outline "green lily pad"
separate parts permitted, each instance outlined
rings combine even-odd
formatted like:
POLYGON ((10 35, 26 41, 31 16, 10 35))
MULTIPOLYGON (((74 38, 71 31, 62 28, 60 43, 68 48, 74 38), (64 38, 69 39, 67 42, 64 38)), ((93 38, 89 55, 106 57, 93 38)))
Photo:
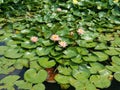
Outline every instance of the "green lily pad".
POLYGON ((86 81, 88 79, 90 75, 90 71, 87 69, 81 66, 79 69, 80 70, 75 69, 73 70, 72 75, 73 77, 82 82, 86 81))
POLYGON ((35 43, 34 43, 27 41, 26 42, 22 42, 21 45, 21 47, 28 49, 31 49, 36 48, 36 47, 35 43))
POLYGON ((45 85, 41 83, 39 84, 37 84, 33 86, 31 90, 45 90, 45 85))
POLYGON ((104 50, 108 48, 107 45, 103 44, 105 43, 99 43, 101 44, 97 44, 97 47, 96 45, 95 50, 104 50))
POLYGON ((11 36, 12 39, 17 40, 22 40, 22 36, 18 34, 15 34, 11 36))
POLYGON ((120 65, 114 64, 111 65, 113 66, 106 65, 106 68, 111 71, 113 72, 117 72, 120 71, 120 65))
POLYGON ((78 63, 79 64, 83 62, 83 60, 82 60, 80 55, 78 55, 74 58, 71 58, 71 61, 75 63, 78 63))
POLYGON ((105 68, 104 65, 100 64, 102 63, 95 62, 94 63, 90 63, 90 66, 92 67, 89 68, 91 73, 95 74, 96 73, 97 73, 105 68))
POLYGON ((119 52, 113 48, 108 49, 110 50, 105 50, 104 52, 109 55, 113 56, 114 55, 120 55, 120 52, 119 52))
POLYGON ((98 61, 104 61, 108 59, 108 55, 102 52, 93 52, 96 56, 97 54, 98 59, 99 57, 98 61))
POLYGON ((44 47, 39 47, 36 49, 36 53, 40 56, 44 56, 49 54, 53 47, 49 47, 43 48, 44 47))
POLYGON ((36 60, 35 61, 31 61, 30 64, 30 68, 35 68, 33 69, 40 70, 42 68, 38 63, 36 60))
POLYGON ((115 72, 114 74, 114 78, 118 81, 120 81, 120 72, 115 72))
POLYGON ((87 56, 83 56, 83 60, 91 62, 92 61, 97 61, 98 60, 97 56, 90 54, 87 56))
POLYGON ((98 71, 100 75, 103 75, 101 76, 105 75, 103 76, 109 76, 113 73, 109 70, 107 69, 103 69, 99 71, 98 71))
POLYGON ((6 57, 11 58, 19 58, 24 54, 17 52, 20 50, 16 49, 11 49, 13 48, 9 49, 4 53, 5 58, 6 57))
POLYGON ((94 83, 95 86, 99 88, 108 88, 111 84, 111 82, 108 77, 103 76, 99 75, 93 75, 90 77, 90 81, 93 83, 94 83))
POLYGON ((71 58, 77 56, 77 52, 75 50, 67 49, 69 50, 66 50, 62 53, 66 54, 62 57, 67 58, 71 58))
POLYGON ((47 57, 41 57, 41 59, 40 57, 38 61, 41 66, 45 68, 50 68, 54 66, 55 66, 56 63, 55 60, 49 60, 49 58, 47 57))
POLYGON ((112 62, 118 65, 120 65, 120 57, 116 56, 113 56, 112 58, 112 62))
POLYGON ((26 51, 23 56, 24 58, 28 58, 29 59, 35 57, 35 52, 30 52, 26 51))
POLYGON ((96 90, 96 89, 95 85, 88 81, 87 81, 84 83, 83 83, 80 81, 73 78, 70 78, 70 85, 72 85, 75 89, 76 90, 96 90))
POLYGON ((49 41, 51 40, 43 40, 42 42, 44 46, 49 46, 53 44, 53 43, 49 41))
POLYGON ((6 31, 0 30, 0 35, 3 35, 5 32, 6 31))
POLYGON ((31 89, 32 88, 32 84, 28 82, 26 82, 23 80, 18 80, 20 81, 16 81, 15 84, 18 88, 19 89, 31 89))
POLYGON ((79 54, 82 55, 88 55, 89 51, 85 48, 78 47, 76 48, 79 54))
POLYGON ((88 42, 84 40, 78 40, 76 41, 77 43, 80 47, 91 48, 95 47, 97 44, 97 42, 88 42))
POLYGON ((26 71, 24 75, 24 79, 29 82, 34 83, 40 83, 45 81, 47 77, 47 72, 45 70, 41 70, 37 72, 35 69, 30 69, 26 71))
POLYGON ((28 67, 28 59, 24 59, 20 58, 22 59, 17 59, 16 63, 14 64, 20 65, 24 67, 28 67))
POLYGON ((66 76, 61 74, 57 74, 55 77, 55 79, 58 83, 63 84, 69 84, 69 82, 70 76, 66 76))
POLYGON ((4 53, 8 48, 7 46, 0 46, 0 55, 3 55, 4 53))
POLYGON ((21 34, 29 34, 30 32, 31 31, 27 29, 23 29, 22 31, 21 29, 21 34))
POLYGON ((59 73, 63 74, 64 75, 71 75, 71 73, 72 69, 70 67, 66 67, 58 66, 57 68, 59 73))
POLYGON ((17 75, 10 75, 6 77, 1 80, 0 83, 9 84, 14 84, 14 82, 18 80, 20 77, 17 75))

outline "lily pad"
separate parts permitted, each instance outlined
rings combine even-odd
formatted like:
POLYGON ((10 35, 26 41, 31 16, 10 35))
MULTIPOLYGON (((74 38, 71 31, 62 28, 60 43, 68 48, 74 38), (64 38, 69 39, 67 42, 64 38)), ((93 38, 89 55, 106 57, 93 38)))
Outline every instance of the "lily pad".
POLYGON ((90 75, 90 71, 82 67, 82 68, 78 70, 74 69, 76 70, 73 70, 72 75, 73 77, 82 82, 84 82, 88 79, 90 75))
POLYGON ((108 77, 107 77, 100 75, 93 75, 90 77, 90 81, 93 83, 94 83, 95 86, 99 88, 108 88, 111 84, 111 82, 108 77))
POLYGON ((43 48, 44 47, 39 47, 36 49, 36 53, 40 56, 44 56, 49 54, 53 47, 49 47, 43 48))
POLYGON ((44 70, 39 70, 38 72, 34 69, 30 69, 26 71, 24 75, 24 79, 29 82, 34 83, 40 83, 45 81, 47 77, 47 72, 44 70))
POLYGON ((104 50, 108 48, 106 44, 104 43, 99 43, 101 44, 97 44, 97 47, 96 45, 95 50, 104 50))
POLYGON ((10 75, 6 77, 1 80, 0 83, 9 84, 14 84, 14 82, 18 80, 20 77, 17 75, 10 75))
POLYGON ((8 48, 7 46, 0 46, 0 55, 3 55, 4 53, 8 48))
POLYGON ((62 57, 67 58, 71 58, 76 56, 77 54, 78 53, 74 50, 69 49, 67 50, 66 50, 62 53, 66 54, 62 57))
POLYGON ((88 55, 89 51, 85 48, 78 47, 76 48, 79 54, 82 55, 88 55))
POLYGON ((118 81, 120 81, 120 72, 115 72, 114 74, 114 78, 118 81))
POLYGON ((11 58, 19 58, 24 54, 17 52, 20 50, 16 49, 11 49, 13 48, 9 49, 4 53, 5 58, 6 57, 11 58))
POLYGON ((119 52, 113 48, 108 49, 110 50, 105 50, 104 52, 109 55, 111 56, 116 55, 120 55, 120 52, 119 52))
POLYGON ((26 82, 23 80, 18 80, 20 81, 16 81, 15 84, 18 88, 19 89, 31 89, 32 88, 32 84, 28 82, 26 82))
POLYGON ((31 90, 45 90, 45 85, 41 83, 39 84, 37 84, 33 86, 31 90))
POLYGON ((55 79, 58 83, 63 84, 69 84, 69 82, 70 76, 66 76, 61 74, 57 74, 55 77, 55 79))
POLYGON ((87 56, 83 56, 83 60, 90 62, 93 61, 97 61, 98 60, 97 56, 90 54, 87 56))
POLYGON ((89 68, 91 73, 95 74, 96 73, 104 69, 105 68, 103 64, 102 66, 102 64, 97 62, 92 62, 94 63, 90 63, 90 66, 92 67, 89 68))
POLYGON ((82 60, 80 55, 78 55, 74 58, 71 58, 71 61, 75 63, 78 63, 79 64, 83 62, 83 60, 82 60))
POLYGON ((93 52, 96 56, 97 54, 98 60, 99 61, 104 61, 108 59, 108 55, 102 52, 93 52))
POLYGON ((71 73, 72 69, 70 67, 66 67, 58 66, 58 68, 57 68, 59 73, 60 73, 64 75, 71 75, 71 73))
POLYGON ((55 66, 56 63, 55 60, 49 60, 49 58, 47 57, 41 57, 41 59, 40 57, 38 61, 41 66, 45 68, 50 68, 54 66, 55 66))
POLYGON ((21 45, 21 47, 28 49, 32 49, 37 47, 36 46, 34 43, 27 41, 26 42, 22 42, 21 45))
POLYGON ((120 57, 116 56, 113 56, 112 58, 112 62, 118 65, 120 65, 120 57))
POLYGON ((80 81, 72 78, 70 79, 70 83, 75 89, 76 90, 96 90, 96 89, 95 85, 88 81, 87 81, 84 83, 83 83, 80 81))

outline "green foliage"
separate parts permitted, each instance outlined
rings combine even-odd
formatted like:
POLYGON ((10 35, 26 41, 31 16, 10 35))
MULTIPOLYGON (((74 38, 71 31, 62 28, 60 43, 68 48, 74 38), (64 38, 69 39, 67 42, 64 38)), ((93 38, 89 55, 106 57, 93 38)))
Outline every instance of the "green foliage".
POLYGON ((69 85, 73 86, 77 90, 96 90, 96 88, 106 88, 110 86, 111 81, 109 80, 109 76, 113 75, 116 80, 120 81, 119 77, 120 67, 120 33, 120 1, 118 0, 0 0, 0 42, 5 42, 5 46, 0 46, 0 74, 8 74, 16 69, 21 69, 25 67, 29 69, 24 73, 24 80, 19 80, 20 77, 16 75, 7 76, 0 81, 0 83, 6 83, 2 86, 0 85, 0 89, 14 90, 14 84, 20 89, 25 89, 38 90, 38 89, 45 90, 45 87, 43 83, 47 79, 48 73, 44 70, 47 68, 55 68, 55 73, 57 72, 55 79, 58 84, 69 86, 69 85))

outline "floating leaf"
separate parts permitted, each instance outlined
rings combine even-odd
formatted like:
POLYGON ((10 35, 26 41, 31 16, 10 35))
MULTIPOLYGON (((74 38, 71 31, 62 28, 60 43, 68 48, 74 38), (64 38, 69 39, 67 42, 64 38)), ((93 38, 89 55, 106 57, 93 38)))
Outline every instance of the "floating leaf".
POLYGON ((95 48, 97 50, 104 50, 108 48, 106 44, 102 43, 98 44, 95 48))
POLYGON ((91 62, 89 61, 97 61, 98 60, 97 56, 89 54, 88 56, 83 56, 83 60, 91 62))
POLYGON ((17 75, 10 75, 6 77, 1 80, 0 83, 8 84, 12 84, 13 85, 15 81, 17 81, 20 77, 17 75))
POLYGON ((78 63, 79 64, 83 62, 83 60, 82 60, 80 55, 78 55, 74 58, 71 58, 71 61, 75 63, 78 63))
POLYGON ((66 67, 58 66, 57 68, 59 73, 63 74, 64 75, 71 75, 71 73, 72 69, 70 67, 66 67))
POLYGON ((120 72, 115 72, 114 74, 114 78, 118 81, 120 81, 120 72))
POLYGON ((45 81, 47 77, 47 72, 45 70, 41 70, 37 72, 35 69, 30 69, 26 71, 24 75, 24 79, 29 82, 34 83, 40 83, 45 81))
POLYGON ((71 58, 76 56, 77 54, 78 53, 74 50, 68 49, 69 50, 65 50, 63 53, 66 55, 62 57, 66 58, 71 58))
POLYGON ((0 46, 0 55, 3 55, 4 53, 8 48, 7 46, 0 46))
POLYGON ((20 81, 16 81, 15 84, 18 88, 19 89, 31 89, 32 88, 32 84, 28 82, 26 82, 23 80, 18 80, 20 81))
POLYGON ((30 32, 30 30, 26 29, 22 30, 21 29, 21 34, 29 34, 30 32))
POLYGON ((72 71, 72 73, 73 77, 82 82, 84 82, 88 79, 90 75, 90 71, 83 67, 82 67, 78 70, 76 70, 76 69, 72 71))
POLYGON ((66 76, 61 74, 57 74, 55 77, 55 79, 58 83, 63 84, 69 84, 69 82, 70 76, 66 76))
POLYGON ((96 73, 104 69, 105 68, 104 65, 100 64, 102 63, 95 62, 94 63, 90 63, 90 66, 92 67, 89 68, 91 73, 95 74, 96 73))
POLYGON ((119 55, 120 53, 120 52, 119 52, 113 48, 108 49, 110 50, 105 50, 104 52, 109 55, 113 56, 114 55, 119 55))
POLYGON ((53 47, 49 47, 43 48, 44 47, 40 47, 36 49, 36 53, 40 56, 44 56, 49 54, 53 47))
POLYGON ((90 81, 93 83, 94 83, 95 86, 99 88, 107 88, 111 85, 111 81, 108 79, 109 78, 104 76, 98 75, 93 75, 90 77, 90 81))
POLYGON ((31 59, 31 58, 35 57, 35 52, 30 52, 26 51, 23 56, 25 58, 31 59))
POLYGON ((88 81, 84 82, 84 83, 78 80, 71 78, 70 79, 70 83, 75 89, 76 90, 96 90, 96 89, 95 85, 88 81))
POLYGON ((120 66, 116 64, 112 64, 112 66, 106 65, 106 68, 109 70, 113 72, 117 72, 120 71, 120 66))
POLYGON ((22 42, 21 45, 21 47, 28 49, 36 48, 36 45, 34 43, 27 41, 26 42, 22 42))
POLYGON ((41 59, 40 57, 38 61, 41 66, 45 68, 50 68, 54 66, 55 66, 56 63, 55 60, 49 60, 49 58, 47 57, 41 57, 41 59))
POLYGON ((112 58, 112 62, 118 65, 120 65, 120 57, 116 56, 113 56, 112 58))
POLYGON ((41 83, 39 84, 37 84, 33 86, 31 90, 45 90, 45 85, 41 83))
POLYGON ((89 51, 85 48, 78 47, 76 48, 80 55, 88 55, 89 51))
POLYGON ((99 61, 104 61, 108 59, 108 55, 102 52, 93 52, 96 56, 97 54, 98 60, 99 61))
POLYGON ((4 54, 5 57, 12 58, 20 58, 23 54, 18 52, 18 49, 8 49, 4 54))

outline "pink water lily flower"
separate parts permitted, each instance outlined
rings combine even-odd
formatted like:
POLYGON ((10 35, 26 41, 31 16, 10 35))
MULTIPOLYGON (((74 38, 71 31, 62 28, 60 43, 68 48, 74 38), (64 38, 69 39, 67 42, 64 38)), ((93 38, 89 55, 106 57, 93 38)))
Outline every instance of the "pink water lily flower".
POLYGON ((64 47, 68 46, 67 42, 63 41, 59 41, 59 43, 60 47, 66 48, 64 47))
POLYGON ((84 34, 86 32, 81 28, 80 27, 77 31, 78 34, 81 35, 79 34, 84 34))
POLYGON ((57 8, 57 11, 60 12, 63 10, 61 8, 57 8))
POLYGON ((29 39, 33 42, 37 42, 38 41, 38 37, 34 36, 33 36, 29 39))
POLYGON ((58 36, 59 35, 54 34, 49 38, 53 41, 58 41, 62 39, 58 36))

